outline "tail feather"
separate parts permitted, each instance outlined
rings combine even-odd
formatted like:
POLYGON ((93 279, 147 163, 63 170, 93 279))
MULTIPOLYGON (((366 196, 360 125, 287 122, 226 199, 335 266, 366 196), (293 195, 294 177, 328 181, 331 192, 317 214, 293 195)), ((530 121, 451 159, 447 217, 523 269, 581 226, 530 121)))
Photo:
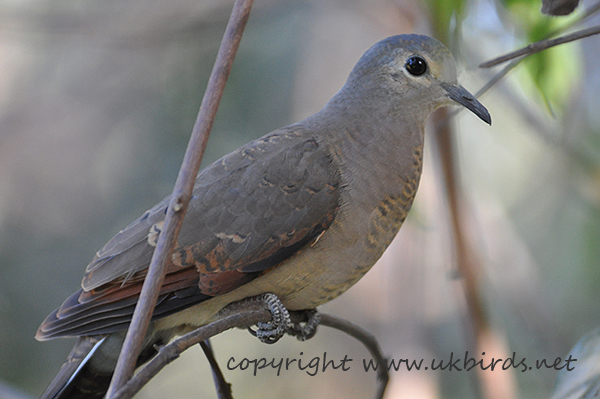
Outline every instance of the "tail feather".
MULTIPOLYGON (((117 361, 125 335, 125 331, 104 335, 84 336, 79 338, 69 356, 57 375, 40 397, 40 399, 100 399, 104 397, 108 389, 117 361)), ((138 357, 136 367, 140 366, 156 355, 158 346, 167 344, 175 334, 177 329, 156 332, 151 329, 143 343, 141 352, 138 357)))
POLYGON ((102 344, 106 338, 105 336, 80 337, 57 375, 42 394, 39 399, 57 399, 102 398, 107 390, 113 373, 100 373, 96 371, 88 365, 90 359, 102 344))

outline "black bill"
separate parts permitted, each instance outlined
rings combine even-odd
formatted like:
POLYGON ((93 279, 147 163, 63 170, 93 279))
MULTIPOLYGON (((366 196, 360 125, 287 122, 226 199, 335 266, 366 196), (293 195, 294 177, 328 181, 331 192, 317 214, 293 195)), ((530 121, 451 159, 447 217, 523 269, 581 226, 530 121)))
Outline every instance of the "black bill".
POLYGON ((469 92, 463 87, 459 85, 455 85, 441 84, 448 94, 449 98, 461 105, 462 105, 471 111, 481 119, 485 122, 491 125, 491 117, 487 109, 469 92))

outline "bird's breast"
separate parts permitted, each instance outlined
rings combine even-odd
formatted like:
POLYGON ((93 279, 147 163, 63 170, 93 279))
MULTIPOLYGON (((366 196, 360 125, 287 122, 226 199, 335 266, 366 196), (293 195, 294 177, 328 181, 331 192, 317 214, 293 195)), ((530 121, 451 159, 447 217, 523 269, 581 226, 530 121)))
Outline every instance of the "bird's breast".
POLYGON ((309 282, 296 286, 303 288, 290 293, 285 302, 293 309, 314 307, 331 300, 342 294, 366 274, 381 256, 395 237, 407 216, 413 202, 419 182, 422 168, 422 145, 415 147, 409 160, 403 164, 399 174, 391 168, 386 168, 389 172, 368 176, 354 176, 355 179, 364 178, 369 180, 369 184, 359 183, 355 180, 348 185, 341 199, 343 203, 333 224, 312 247, 306 249, 295 259, 290 259, 291 265, 297 261, 304 266, 296 270, 309 282))
POLYGON ((414 200, 420 179, 422 167, 422 145, 414 149, 412 156, 413 161, 409 168, 408 173, 398 177, 399 180, 395 189, 391 189, 389 193, 382 194, 378 202, 370 214, 368 224, 368 228, 365 235, 365 251, 373 253, 376 258, 379 258, 395 237, 406 218, 414 200))

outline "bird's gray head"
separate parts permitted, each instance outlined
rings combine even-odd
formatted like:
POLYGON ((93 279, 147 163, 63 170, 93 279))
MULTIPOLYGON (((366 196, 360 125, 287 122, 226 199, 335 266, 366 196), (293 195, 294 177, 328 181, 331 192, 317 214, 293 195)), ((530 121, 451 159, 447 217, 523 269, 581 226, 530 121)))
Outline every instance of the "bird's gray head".
POLYGON ((349 77, 345 88, 360 93, 360 98, 366 98, 374 105, 415 117, 424 119, 437 108, 458 103, 470 110, 487 123, 491 125, 491 117, 486 108, 470 93, 457 82, 455 61, 450 51, 438 40, 425 36, 412 34, 393 36, 376 43, 359 60, 349 77))

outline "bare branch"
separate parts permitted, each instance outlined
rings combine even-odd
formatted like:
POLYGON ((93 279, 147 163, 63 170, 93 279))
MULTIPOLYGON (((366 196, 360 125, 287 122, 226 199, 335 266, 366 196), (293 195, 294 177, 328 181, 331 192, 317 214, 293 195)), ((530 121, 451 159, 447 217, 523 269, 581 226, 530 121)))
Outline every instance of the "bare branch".
MULTIPOLYGON (((484 86, 475 93, 475 97, 479 98, 495 85, 523 60, 523 58, 519 59, 514 59, 500 71, 494 75, 492 77, 484 86)), ((551 35, 555 35, 572 26, 583 21, 600 10, 600 1, 585 10, 584 14, 579 18, 567 26, 563 26, 560 30, 555 31, 551 35)), ((502 61, 498 61, 499 57, 483 63, 478 66, 481 68, 487 68, 492 67, 506 61, 511 60, 509 59, 502 61)), ((454 110, 449 113, 448 117, 451 118, 466 108, 461 107, 454 110)), ((511 54, 515 53, 513 52, 501 57, 506 57, 511 54)))
POLYGON ((133 373, 138 355, 144 338, 164 279, 166 262, 172 252, 190 200, 195 179, 200 167, 201 161, 221 97, 245 26, 248 19, 253 0, 237 0, 233 8, 208 84, 170 201, 163 230, 159 237, 139 299, 118 360, 113 378, 107 394, 108 399, 126 382, 133 373))
POLYGON ((259 322, 266 322, 272 319, 269 311, 265 308, 264 304, 258 301, 242 301, 230 305, 220 312, 218 320, 201 327, 186 334, 165 346, 161 348, 156 356, 148 363, 120 389, 115 393, 112 399, 130 399, 163 368, 170 363, 179 357, 182 352, 195 345, 209 338, 234 327, 247 327, 255 324, 259 322))
POLYGON ((213 379, 215 383, 217 394, 218 399, 233 399, 232 394, 231 388, 231 384, 226 381, 215 357, 209 339, 208 339, 199 343, 211 367, 213 375, 213 379))
POLYGON ((503 69, 497 73, 482 87, 476 92, 475 97, 478 98, 484 94, 496 84, 503 78, 515 67, 520 63, 521 59, 511 61, 508 65, 506 65, 503 69))
MULTIPOLYGON (((262 302, 254 300, 244 300, 230 305, 223 309, 217 316, 218 320, 190 332, 161 348, 156 356, 147 364, 120 389, 114 394, 113 399, 130 399, 161 370, 167 365, 179 357, 181 353, 193 346, 229 329, 236 327, 245 328, 260 322, 266 322, 271 320, 271 315, 262 302)), ((384 366, 386 361, 374 336, 365 330, 345 320, 326 314, 321 314, 321 324, 344 332, 358 340, 368 349, 375 361, 384 366)), ((387 367, 379 367, 377 376, 378 380, 378 385, 375 399, 382 399, 389 379, 387 367)))
MULTIPOLYGON (((495 85, 511 71, 515 67, 520 63, 521 59, 517 59, 512 61, 507 65, 500 71, 492 76, 492 78, 473 95, 477 98, 479 98, 495 85)), ((459 113, 467 108, 461 107, 456 107, 453 110, 448 112, 448 119, 455 117, 459 113)), ((439 124, 444 124, 447 122, 443 119, 439 119, 434 122, 435 123, 434 127, 437 129, 439 124)))
POLYGON ((594 35, 599 34, 600 32, 600 25, 599 25, 572 33, 567 35, 552 39, 547 39, 532 43, 521 49, 517 50, 483 63, 478 66, 481 68, 489 68, 513 59, 519 57, 533 54, 555 46, 577 40, 594 35))
POLYGON ((386 364, 386 360, 382 353, 379 345, 376 339, 372 334, 358 326, 349 322, 349 321, 327 314, 321 314, 320 324, 326 326, 342 331, 360 341, 369 351, 379 366, 377 372, 377 376, 378 384, 375 399, 382 399, 389 380, 389 372, 387 367, 380 367, 386 364))
POLYGON ((558 28, 550 33, 547 37, 552 37, 557 35, 583 22, 594 14, 600 10, 600 0, 594 4, 585 8, 585 10, 575 18, 574 18, 568 23, 558 28))

